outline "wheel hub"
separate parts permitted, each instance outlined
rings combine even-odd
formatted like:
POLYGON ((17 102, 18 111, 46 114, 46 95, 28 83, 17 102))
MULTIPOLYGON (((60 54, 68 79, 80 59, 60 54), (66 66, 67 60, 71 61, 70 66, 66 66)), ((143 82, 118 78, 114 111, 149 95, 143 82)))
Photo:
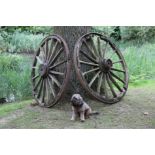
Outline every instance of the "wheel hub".
POLYGON ((48 63, 43 63, 45 64, 41 64, 39 67, 39 73, 41 77, 46 78, 48 76, 49 68, 47 64, 48 63))
POLYGON ((102 61, 101 59, 99 63, 100 69, 101 71, 105 73, 108 73, 113 65, 112 60, 110 59, 102 59, 102 61))

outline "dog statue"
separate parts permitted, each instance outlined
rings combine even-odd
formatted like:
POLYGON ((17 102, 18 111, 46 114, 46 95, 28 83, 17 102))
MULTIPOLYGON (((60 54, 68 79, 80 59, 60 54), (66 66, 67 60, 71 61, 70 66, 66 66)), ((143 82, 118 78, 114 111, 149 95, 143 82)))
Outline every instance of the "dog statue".
POLYGON ((80 94, 74 94, 71 99, 72 111, 72 115, 71 120, 73 121, 79 116, 81 121, 84 122, 87 117, 88 119, 90 115, 95 114, 100 114, 97 112, 93 112, 89 105, 84 101, 80 94))

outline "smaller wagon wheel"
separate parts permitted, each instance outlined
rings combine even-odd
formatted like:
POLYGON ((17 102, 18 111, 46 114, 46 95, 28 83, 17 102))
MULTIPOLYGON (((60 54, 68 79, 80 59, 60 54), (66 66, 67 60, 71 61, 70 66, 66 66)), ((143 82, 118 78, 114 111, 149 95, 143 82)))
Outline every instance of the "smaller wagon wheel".
POLYGON ((37 51, 33 61, 31 77, 32 78, 33 94, 36 100, 40 106, 49 107, 50 107, 56 104, 60 99, 66 87, 69 77, 70 68, 69 51, 67 45, 64 40, 64 39, 57 35, 53 35, 46 37, 41 43, 39 48, 37 51))
POLYGON ((121 99, 125 94, 127 90, 128 86, 128 76, 127 67, 124 59, 121 53, 117 47, 106 37, 100 34, 96 33, 88 33, 79 38, 75 46, 74 53, 74 63, 76 72, 80 82, 82 85, 86 90, 91 95, 102 102, 107 103, 115 103, 121 100, 121 99))

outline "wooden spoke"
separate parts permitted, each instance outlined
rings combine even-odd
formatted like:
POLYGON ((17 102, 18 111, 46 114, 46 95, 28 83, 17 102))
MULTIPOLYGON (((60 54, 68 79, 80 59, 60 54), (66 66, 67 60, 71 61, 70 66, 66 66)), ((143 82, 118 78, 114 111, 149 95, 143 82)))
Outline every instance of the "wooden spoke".
POLYGON ((114 89, 113 88, 113 87, 109 79, 109 77, 107 73, 106 75, 106 79, 112 93, 114 97, 117 97, 117 95, 114 89))
POLYGON ((55 71, 50 71, 50 73, 57 75, 65 76, 64 75, 64 73, 55 71))
POLYGON ((101 46, 100 37, 97 37, 97 42, 99 55, 102 57, 101 46))
POLYGON ((120 61, 113 62, 113 64, 120 63, 124 61, 122 60, 118 60, 120 61))
POLYGON ((58 41, 57 40, 53 46, 51 53, 50 51, 50 56, 48 60, 49 60, 50 63, 55 53, 55 51, 58 45, 58 41))
POLYGON ((56 41, 53 47, 51 54, 55 54, 55 51, 59 43, 59 41, 56 41))
POLYGON ((40 47, 40 53, 42 50, 43 57, 45 61, 46 59, 46 57, 44 47, 40 47))
POLYGON ((124 73, 126 72, 123 70, 118 69, 114 68, 111 68, 111 70, 124 73))
POLYGON ((103 74, 102 72, 100 76, 99 76, 97 88, 97 92, 100 93, 101 86, 102 84, 102 79, 103 81, 102 77, 103 79, 103 74))
POLYGON ((61 85, 60 82, 53 76, 50 74, 49 75, 49 76, 54 83, 56 83, 56 84, 60 89, 61 85))
POLYGON ((50 57, 52 53, 51 54, 53 47, 54 41, 55 40, 51 39, 49 41, 49 50, 47 51, 49 51, 47 56, 47 60, 49 60, 50 57))
POLYGON ((46 80, 45 84, 46 82, 46 100, 45 104, 48 104, 50 100, 49 96, 50 96, 49 92, 50 88, 49 90, 48 78, 46 78, 45 82, 46 80))
POLYGON ((42 101, 41 99, 42 104, 46 104, 43 102, 45 102, 45 98, 46 88, 47 90, 46 85, 46 79, 44 79, 43 82, 43 89, 42 93, 43 91, 42 97, 42 101))
POLYGON ((49 67, 51 69, 52 69, 61 65, 65 63, 66 62, 68 61, 66 60, 64 60, 54 65, 49 67))
POLYGON ((90 56, 85 52, 82 50, 80 50, 83 55, 91 61, 95 63, 98 63, 95 59, 90 56))
POLYGON ((34 80, 40 76, 39 74, 34 77, 32 77, 32 80, 34 80))
POLYGON ((93 40, 91 36, 90 41, 90 43, 94 52, 94 53, 99 54, 97 50, 93 40))
POLYGON ((43 64, 43 61, 38 57, 40 56, 36 56, 37 60, 39 63, 39 64, 43 64))
POLYGON ((42 90, 43 84, 43 79, 41 82, 41 85, 37 95, 37 98, 40 98, 42 90))
POLYGON ((105 98, 108 98, 108 94, 106 84, 106 74, 103 73, 103 78, 102 76, 103 79, 103 81, 102 86, 103 84, 105 98))
POLYGON ((42 78, 40 78, 34 88, 34 90, 36 90, 40 84, 42 80, 42 78))
POLYGON ((47 60, 49 52, 48 45, 48 40, 46 40, 45 44, 45 48, 46 54, 45 52, 46 58, 47 60))
POLYGON ((110 73, 109 75, 108 73, 109 77, 109 78, 116 87, 120 92, 124 92, 123 91, 118 84, 113 78, 110 73))
POLYGON ((99 66, 99 64, 98 64, 87 62, 80 60, 80 63, 92 66, 99 66))
POLYGON ((124 85, 125 83, 126 82, 117 76, 117 75, 110 71, 110 74, 118 80, 122 82, 124 85))
POLYGON ((88 50, 95 59, 96 59, 96 55, 95 54, 91 48, 87 43, 85 40, 83 41, 88 50))
POLYGON ((51 55, 51 53, 53 45, 53 40, 51 40, 49 47, 50 45, 49 50, 49 52, 47 56, 47 60, 49 60, 49 58, 51 55))
POLYGON ((105 47, 103 50, 102 55, 103 58, 105 58, 105 55, 108 44, 108 42, 106 42, 105 47))
POLYGON ((53 59, 51 60, 50 65, 53 64, 54 64, 54 63, 57 59, 58 57, 61 53, 63 49, 64 48, 60 48, 57 52, 53 59))
POLYGON ((100 70, 99 69, 99 67, 92 69, 81 74, 84 76, 89 73, 96 71, 100 70))
POLYGON ((92 79, 89 83, 88 86, 91 87, 94 82, 99 75, 101 71, 98 71, 98 72, 92 79))
POLYGON ((51 83, 48 77, 47 80, 50 88, 50 90, 54 98, 55 98, 56 94, 55 95, 55 90, 54 89, 52 84, 51 86, 51 83))

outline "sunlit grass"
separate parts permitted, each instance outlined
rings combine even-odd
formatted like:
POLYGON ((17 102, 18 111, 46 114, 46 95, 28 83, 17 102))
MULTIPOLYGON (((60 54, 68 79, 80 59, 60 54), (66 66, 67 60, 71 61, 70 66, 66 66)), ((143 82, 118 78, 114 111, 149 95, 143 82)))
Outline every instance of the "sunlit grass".
POLYGON ((10 112, 14 111, 15 110, 24 108, 25 106, 30 104, 31 102, 32 104, 32 100, 28 100, 20 102, 9 103, 5 103, 7 104, 0 105, 0 116, 3 116, 9 113, 10 112))

